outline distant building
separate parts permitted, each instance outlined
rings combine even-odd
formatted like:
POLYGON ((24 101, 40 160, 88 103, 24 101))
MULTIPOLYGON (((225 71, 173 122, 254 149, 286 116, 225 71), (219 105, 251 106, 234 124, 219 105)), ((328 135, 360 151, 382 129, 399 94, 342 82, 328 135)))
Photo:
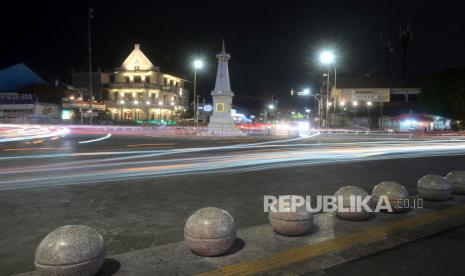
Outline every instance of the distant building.
POLYGON ((398 78, 376 77, 365 77, 337 76, 337 81, 336 86, 332 85, 329 104, 330 125, 368 128, 383 128, 382 121, 383 116, 397 116, 411 112, 421 112, 421 107, 419 103, 419 96, 423 82, 422 78, 398 78))
POLYGON ((0 122, 5 123, 55 123, 59 122, 61 92, 62 91, 48 84, 37 74, 24 64, 20 63, 0 71, 0 122))
POLYGON ((135 44, 134 49, 119 68, 117 68, 110 78, 108 86, 108 96, 105 101, 106 108, 108 113, 106 117, 116 121, 134 123, 156 121, 179 121, 188 109, 188 92, 185 88, 185 80, 181 78, 161 72, 159 66, 154 66, 141 50, 139 44, 135 44))

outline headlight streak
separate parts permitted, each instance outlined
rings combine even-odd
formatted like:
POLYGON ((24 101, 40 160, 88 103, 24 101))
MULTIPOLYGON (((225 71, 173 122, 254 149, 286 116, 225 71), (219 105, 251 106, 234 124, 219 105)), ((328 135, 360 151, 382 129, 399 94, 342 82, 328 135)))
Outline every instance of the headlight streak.
POLYGON ((95 142, 101 141, 107 139, 111 137, 112 135, 113 134, 109 133, 108 134, 102 137, 95 139, 83 141, 80 141, 77 143, 81 144, 85 144, 95 142))
MULTIPOLYGON (((132 180, 174 175, 210 173, 218 173, 250 171, 296 166, 386 159, 465 154, 465 141, 436 140, 432 141, 409 141, 378 143, 357 142, 334 145, 330 143, 322 144, 318 147, 313 144, 298 144, 303 148, 297 150, 293 147, 288 148, 285 143, 279 151, 267 152, 261 152, 247 151, 252 147, 257 148, 263 147, 273 149, 278 145, 245 145, 220 147, 224 149, 239 148, 246 151, 230 152, 226 155, 211 155, 189 158, 174 158, 162 160, 146 160, 126 162, 118 162, 126 159, 119 160, 115 158, 81 161, 86 165, 73 167, 77 161, 61 163, 53 167, 38 166, 34 167, 38 173, 31 176, 20 169, 9 169, 0 171, 1 178, 0 189, 16 189, 34 187, 116 181, 132 180), (95 161, 101 163, 92 165, 95 161)), ((182 153, 196 152, 199 148, 191 149, 182 153)), ((140 159, 144 159, 146 155, 136 156, 140 159)), ((169 150, 170 154, 173 154, 173 150, 169 150)), ((164 151, 159 154, 167 153, 164 151)))
POLYGON ((57 136, 65 135, 69 133, 69 129, 65 127, 58 127, 35 125, 31 125, 9 124, 0 124, 0 129, 4 128, 9 130, 0 132, 0 143, 9 142, 23 141, 36 139, 51 138, 57 136))

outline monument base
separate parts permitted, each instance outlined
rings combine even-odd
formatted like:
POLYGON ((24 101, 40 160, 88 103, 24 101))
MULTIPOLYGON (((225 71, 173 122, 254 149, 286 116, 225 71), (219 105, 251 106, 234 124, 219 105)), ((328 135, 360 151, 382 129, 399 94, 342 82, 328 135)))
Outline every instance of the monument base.
POLYGON ((243 136, 246 134, 236 128, 234 123, 226 123, 214 122, 210 122, 208 125, 208 135, 215 136, 243 136))

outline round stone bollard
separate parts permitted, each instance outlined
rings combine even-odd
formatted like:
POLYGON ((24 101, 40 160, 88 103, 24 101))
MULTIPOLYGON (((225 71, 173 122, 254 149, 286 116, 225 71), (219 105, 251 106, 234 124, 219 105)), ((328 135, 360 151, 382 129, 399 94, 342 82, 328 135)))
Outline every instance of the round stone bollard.
POLYGON ((306 209, 305 206, 295 208, 297 209, 293 212, 289 207, 289 210, 278 210, 278 212, 274 212, 270 210, 269 215, 269 221, 273 229, 279 234, 287 236, 296 236, 304 234, 310 230, 313 224, 313 214, 306 209))
POLYGON ((105 245, 102 237, 97 231, 90 227, 82 225, 68 225, 56 229, 49 233, 39 244, 36 250, 34 259, 35 267, 41 276, 56 276, 60 275, 87 276, 95 275, 101 267, 105 258, 105 245))
MULTIPOLYGON (((355 197, 360 196, 362 200, 369 196, 367 192, 363 189, 359 187, 355 186, 346 186, 339 189, 335 194, 336 199, 338 206, 340 205, 338 197, 342 197, 343 202, 342 205, 345 208, 350 208, 350 207, 354 208, 354 211, 343 211, 337 210, 336 215, 340 218, 345 220, 358 221, 366 220, 370 217, 370 213, 365 210, 366 209, 357 210, 357 206, 351 206, 351 202, 350 197, 355 195, 355 197)), ((368 207, 372 208, 372 204, 371 199, 368 203, 368 207)))
POLYGON ((419 179, 417 184, 417 188, 419 193, 424 199, 436 201, 448 201, 451 197, 452 189, 451 185, 447 179, 439 175, 432 174, 428 174, 419 179))
POLYGON ((184 235, 186 243, 194 253, 203 256, 217 256, 223 254, 231 247, 235 240, 236 236, 236 231, 234 219, 232 217, 227 211, 213 207, 206 207, 198 210, 189 217, 184 228, 184 235))
POLYGON ((405 187, 397 182, 391 181, 383 181, 378 184, 373 188, 372 192, 372 196, 373 204, 377 204, 378 201, 381 196, 386 196, 394 213, 404 212, 408 210, 408 208, 404 208, 404 206, 409 206, 403 203, 405 200, 409 200, 409 194, 405 187))
POLYGON ((446 175, 446 179, 448 180, 452 187, 452 193, 455 194, 461 195, 465 195, 465 171, 451 171, 450 173, 446 175))

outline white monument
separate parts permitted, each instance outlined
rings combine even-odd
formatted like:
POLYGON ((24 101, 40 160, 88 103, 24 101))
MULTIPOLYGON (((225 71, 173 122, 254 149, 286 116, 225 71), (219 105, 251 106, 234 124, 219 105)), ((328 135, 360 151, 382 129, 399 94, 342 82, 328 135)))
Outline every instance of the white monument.
POLYGON ((228 64, 228 60, 230 59, 230 55, 225 50, 225 45, 223 39, 222 52, 216 55, 218 62, 218 66, 215 86, 214 89, 211 93, 213 100, 213 113, 210 117, 208 128, 208 132, 212 135, 240 135, 241 133, 235 126, 234 120, 231 114, 232 104, 232 99, 234 94, 231 90, 229 77, 228 64))

